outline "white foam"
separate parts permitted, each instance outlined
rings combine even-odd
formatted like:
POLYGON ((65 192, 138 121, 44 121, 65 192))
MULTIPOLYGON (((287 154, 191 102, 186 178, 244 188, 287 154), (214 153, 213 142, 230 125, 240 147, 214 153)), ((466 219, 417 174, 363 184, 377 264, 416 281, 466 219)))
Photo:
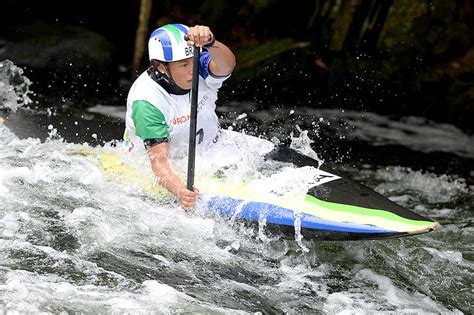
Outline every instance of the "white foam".
POLYGON ((3 217, 1 221, 2 225, 2 236, 5 237, 12 237, 16 235, 20 228, 19 217, 16 213, 8 212, 3 217))
POLYGON ((392 280, 385 276, 380 275, 369 269, 361 269, 355 276, 361 280, 367 280, 377 285, 379 292, 375 292, 378 294, 382 294, 385 298, 388 304, 395 306, 397 309, 410 312, 418 312, 422 311, 435 312, 448 312, 448 310, 428 297, 424 296, 420 293, 409 294, 396 287, 393 283, 392 280))
POLYGON ((115 118, 124 121, 125 119, 126 112, 126 108, 125 107, 106 105, 98 104, 98 105, 91 107, 87 108, 88 112, 100 114, 106 116, 115 118))
POLYGON ((441 251, 437 249, 429 247, 422 247, 431 254, 439 259, 448 261, 448 262, 453 264, 457 264, 461 266, 474 269, 474 264, 464 259, 461 252, 452 250, 443 250, 441 251))
POLYGON ((163 287, 160 295, 157 288, 150 289, 150 285, 144 285, 145 293, 122 290, 117 287, 115 291, 103 286, 87 285, 74 285, 52 275, 44 276, 24 271, 12 271, 7 274, 6 284, 0 288, 5 306, 12 311, 37 313, 59 309, 68 309, 83 312, 97 313, 138 310, 149 312, 153 310, 167 312, 171 311, 176 305, 177 298, 172 290, 167 290, 163 287), (158 296, 162 300, 155 300, 158 296))
POLYGON ((187 300, 189 301, 192 299, 188 296, 178 291, 167 285, 162 284, 154 280, 148 280, 143 282, 143 287, 144 291, 148 294, 151 299, 154 300, 167 303, 178 303, 183 302, 187 300))
MULTIPOLYGON (((40 275, 18 271, 8 271, 9 286, 0 287, 0 293, 8 310, 37 313, 43 311, 71 309, 90 313, 127 312, 220 311, 228 313, 235 310, 222 308, 196 300, 164 283, 154 280, 132 287, 127 280, 116 274, 108 273, 118 284, 114 286, 100 286, 95 279, 103 270, 94 264, 83 260, 96 253, 108 253, 119 256, 122 251, 151 249, 150 258, 166 268, 177 271, 184 277, 198 281, 200 267, 193 265, 193 261, 203 262, 207 265, 237 271, 250 272, 273 279, 278 278, 278 283, 267 286, 257 284, 253 285, 224 280, 214 286, 216 290, 263 292, 258 298, 267 299, 279 309, 290 311, 307 303, 313 305, 315 309, 340 310, 333 303, 341 303, 354 312, 376 311, 380 301, 386 302, 388 296, 398 298, 393 309, 431 310, 435 307, 416 308, 409 306, 420 300, 427 305, 426 296, 418 295, 411 299, 410 305, 403 304, 403 297, 398 288, 383 291, 376 283, 377 290, 372 300, 365 300, 351 291, 328 294, 326 285, 327 265, 306 264, 304 257, 298 258, 292 254, 297 248, 296 244, 270 239, 267 243, 253 240, 255 235, 248 234, 238 226, 231 228, 212 219, 201 217, 194 213, 185 213, 175 205, 149 198, 135 190, 128 191, 120 185, 100 176, 84 182, 83 178, 96 170, 94 158, 65 154, 67 149, 80 149, 82 146, 71 146, 55 140, 47 143, 27 142, 31 149, 23 151, 24 168, 10 168, 7 179, 22 178, 38 185, 52 186, 60 203, 67 200, 67 204, 80 204, 74 208, 64 209, 51 204, 56 209, 66 231, 76 238, 80 247, 68 253, 59 251, 49 246, 38 246, 25 241, 32 231, 38 232, 43 240, 48 238, 46 222, 38 212, 28 213, 28 217, 12 212, 4 218, 4 224, 10 232, 9 237, 17 240, 3 240, 0 247, 6 253, 20 249, 29 255, 46 255, 48 261, 57 274, 40 275), (70 269, 86 273, 85 285, 58 276, 70 269), (280 268, 266 266, 261 256, 282 260, 280 268), (216 245, 218 240, 227 240, 230 248, 216 245), (325 306, 316 304, 314 295, 321 299, 326 299, 325 306), (153 249, 160 249, 160 254, 153 253, 153 249)), ((285 191, 285 180, 289 180, 295 185, 311 185, 311 178, 298 181, 304 176, 312 173, 312 169, 287 167, 283 177, 272 177, 273 173, 263 173, 254 168, 254 176, 260 177, 275 188, 285 191)), ((12 192, 25 191, 28 204, 41 204, 43 191, 32 192, 12 182, 12 192)), ((372 294, 372 286, 362 287, 364 294, 372 294)), ((395 285, 382 279, 380 285, 395 285)), ((146 262, 145 268, 154 267, 153 263, 146 262)), ((140 262, 131 261, 132 265, 140 266, 140 262)), ((371 278, 362 272, 359 277, 371 278)))
MULTIPOLYGON (((303 310, 349 313, 366 313, 383 311, 406 312, 432 312, 448 310, 428 296, 417 292, 413 294, 405 292, 404 285, 359 265, 353 266, 352 258, 356 256, 359 264, 369 264, 362 254, 347 253, 342 246, 305 243, 312 251, 303 255, 295 242, 257 235, 255 231, 237 223, 232 228, 222 220, 203 215, 198 211, 185 214, 175 203, 148 196, 135 187, 121 185, 101 172, 94 157, 71 153, 85 148, 52 138, 43 143, 36 139, 19 140, 0 124, 1 185, 6 188, 0 196, 1 231, 0 252, 3 263, 0 269, 0 294, 4 308, 12 312, 27 313, 74 311, 88 313, 170 313, 174 312, 233 313, 234 309, 221 307, 217 297, 232 297, 235 307, 257 312, 266 302, 268 308, 290 313, 303 310), (176 274, 184 279, 175 278, 166 283, 147 274, 147 268, 164 274, 163 279, 176 274), (110 266, 107 260, 100 260, 102 255, 126 262, 118 267, 110 266), (24 259, 30 259, 33 272, 25 271, 24 259), (342 281, 332 275, 342 273, 342 281), (70 239, 74 245, 62 244, 70 239)), ((231 155, 229 159, 219 158, 209 171, 238 164, 236 168, 225 170, 227 175, 236 178, 250 176, 262 182, 260 190, 278 194, 291 193, 291 185, 307 187, 314 183, 315 168, 297 168, 281 163, 266 165, 260 154, 273 148, 242 137, 229 140, 229 151, 224 145, 215 154, 224 152, 231 155), (283 175, 278 176, 276 170, 282 170, 283 175)), ((457 266, 462 262, 456 251, 445 249, 430 252, 437 261, 448 261, 457 266)), ((141 175, 151 177, 147 157, 134 160, 141 175)), ((133 158, 118 149, 108 148, 125 160, 133 158)), ((460 181, 451 196, 465 192, 460 181)), ((414 175, 412 170, 401 171, 406 176, 414 175)), ((98 149, 84 147, 93 152, 103 152, 98 149)), ((205 169, 206 158, 199 161, 205 169)), ((404 246, 400 246, 394 249, 402 252, 404 246)), ((386 263, 396 261, 388 256, 386 263)), ((403 175, 394 181, 402 181, 403 175)), ((443 179, 439 183, 452 181, 443 179)))
POLYGON ((418 313, 445 313, 452 312, 430 298, 418 292, 406 292, 395 286, 392 280, 385 276, 380 275, 369 269, 361 269, 355 273, 355 279, 358 283, 360 288, 356 289, 349 289, 346 291, 332 293, 328 295, 323 307, 325 312, 341 314, 363 314, 377 312, 393 312, 407 314, 418 313), (373 284, 376 288, 370 289, 373 284))
POLYGON ((414 171, 409 168, 396 166, 397 167, 388 167, 376 171, 375 176, 378 179, 383 181, 383 183, 377 186, 375 189, 383 195, 397 191, 405 191, 409 190, 416 191, 428 199, 430 203, 443 202, 447 202, 456 196, 467 194, 469 190, 463 178, 454 178, 448 175, 437 175, 432 173, 419 171, 414 171))
POLYGON ((7 109, 15 111, 20 107, 32 102, 29 96, 30 92, 29 87, 32 83, 27 77, 23 75, 24 71, 20 68, 13 64, 13 62, 9 60, 0 61, 0 109, 7 109))
MULTIPOLYGON (((7 128, 3 123, 4 122, 0 122, 0 144, 3 146, 5 146, 15 140, 18 140, 18 137, 7 128)), ((7 153, 7 152, 0 151, 0 158, 4 156, 3 155, 7 153)))
POLYGON ((365 314, 366 311, 363 310, 363 308, 367 308, 367 304, 361 305, 361 303, 356 301, 352 298, 346 294, 338 292, 329 294, 324 305, 323 310, 328 313, 335 314, 365 314))
MULTIPOLYGON (((321 126, 334 132, 339 138, 354 139, 365 141, 373 146, 384 145, 401 145, 420 152, 445 152, 468 158, 474 158, 474 136, 465 133, 453 125, 431 121, 422 117, 408 116, 397 119, 370 112, 363 112, 347 110, 329 109, 319 109, 307 107, 299 107, 294 109, 294 116, 303 121, 306 126, 315 126, 316 131, 321 126)), ((261 124, 265 125, 272 121, 285 121, 287 117, 287 109, 269 109, 257 110, 249 108, 250 116, 261 124)), ((226 107, 217 107, 223 113, 233 110, 226 107)), ((245 104, 238 104, 239 108, 245 104)), ((281 134, 275 134, 281 138, 281 134)))
POLYGON ((315 282, 310 279, 315 278, 322 277, 326 273, 327 265, 321 265, 315 268, 310 268, 307 264, 301 263, 302 264, 293 265, 290 259, 282 259, 279 269, 283 276, 277 286, 285 291, 294 292, 299 292, 302 290, 307 290, 307 286, 309 288, 314 292, 318 292, 322 296, 327 296, 326 287, 324 284, 315 282))
POLYGON ((324 163, 323 159, 319 158, 318 154, 311 148, 311 143, 315 142, 309 138, 308 134, 308 130, 301 130, 298 125, 297 128, 300 133, 298 137, 293 137, 293 132, 291 135, 291 141, 290 148, 291 148, 297 151, 318 161, 318 168, 324 163))

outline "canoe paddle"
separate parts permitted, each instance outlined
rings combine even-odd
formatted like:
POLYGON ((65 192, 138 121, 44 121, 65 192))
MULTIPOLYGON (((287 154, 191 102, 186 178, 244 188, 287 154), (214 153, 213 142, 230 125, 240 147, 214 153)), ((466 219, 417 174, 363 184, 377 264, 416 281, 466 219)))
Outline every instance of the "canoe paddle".
MULTIPOLYGON (((188 160, 187 181, 187 189, 194 192, 194 183, 195 163, 196 141, 197 117, 197 105, 198 95, 199 75, 200 53, 200 48, 195 45, 193 47, 194 58, 193 56, 193 74, 192 79, 191 102, 190 127, 189 140, 188 160)), ((187 35, 183 38, 187 41, 188 39, 187 35)))

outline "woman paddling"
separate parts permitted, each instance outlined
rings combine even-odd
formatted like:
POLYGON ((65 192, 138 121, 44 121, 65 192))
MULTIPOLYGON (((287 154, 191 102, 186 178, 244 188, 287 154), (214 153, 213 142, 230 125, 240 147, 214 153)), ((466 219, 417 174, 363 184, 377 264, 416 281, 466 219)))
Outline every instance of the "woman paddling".
POLYGON ((218 135, 218 120, 215 110, 218 90, 230 75, 235 67, 235 56, 227 46, 216 40, 209 27, 197 25, 190 28, 182 24, 169 24, 156 29, 151 35, 148 43, 150 67, 137 78, 130 89, 127 100, 126 128, 124 138, 128 151, 147 149, 153 171, 161 184, 178 198, 183 209, 188 210, 194 207, 199 190, 189 191, 183 182, 173 171, 169 163, 170 151, 188 148, 189 136, 190 109, 193 60, 193 45, 203 48, 200 58, 198 111, 197 122, 197 143, 211 143, 218 135))

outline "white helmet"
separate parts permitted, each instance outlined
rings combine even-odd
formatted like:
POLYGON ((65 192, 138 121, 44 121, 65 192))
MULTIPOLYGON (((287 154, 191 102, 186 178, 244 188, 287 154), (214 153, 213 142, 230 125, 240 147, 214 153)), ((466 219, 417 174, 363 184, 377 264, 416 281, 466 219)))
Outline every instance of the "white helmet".
POLYGON ((156 29, 151 35, 148 43, 149 57, 150 61, 154 59, 164 62, 173 62, 189 58, 193 56, 193 46, 188 46, 184 37, 188 32, 189 27, 182 24, 168 24, 156 29))

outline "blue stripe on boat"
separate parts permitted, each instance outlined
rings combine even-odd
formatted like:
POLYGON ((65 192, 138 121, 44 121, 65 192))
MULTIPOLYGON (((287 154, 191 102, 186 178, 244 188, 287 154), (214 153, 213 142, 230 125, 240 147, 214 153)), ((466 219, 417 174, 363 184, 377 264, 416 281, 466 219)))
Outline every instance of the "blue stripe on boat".
MULTIPOLYGON (((235 217, 258 222, 259 219, 266 218, 267 223, 290 226, 294 227, 295 216, 295 212, 289 209, 267 203, 257 202, 241 200, 222 196, 214 196, 209 199, 207 205, 209 209, 224 216, 231 217, 235 215, 235 217)), ((305 213, 301 213, 301 227, 308 229, 322 230, 340 232, 365 233, 369 234, 376 233, 395 233, 398 231, 388 230, 372 225, 366 225, 357 223, 332 221, 309 214, 305 213)))

